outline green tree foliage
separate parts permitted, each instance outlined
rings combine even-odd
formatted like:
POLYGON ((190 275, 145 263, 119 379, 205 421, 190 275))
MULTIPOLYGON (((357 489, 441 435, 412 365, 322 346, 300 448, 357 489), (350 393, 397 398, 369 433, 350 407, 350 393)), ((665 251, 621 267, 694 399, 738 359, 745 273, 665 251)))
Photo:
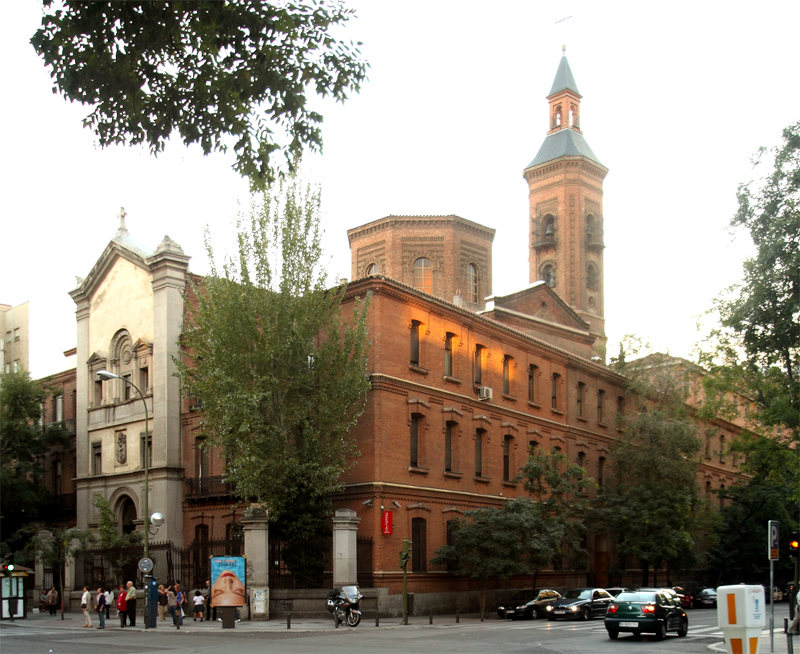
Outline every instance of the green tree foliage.
POLYGON ((538 572, 557 558, 567 556, 574 567, 585 563, 585 551, 582 544, 584 530, 583 523, 586 507, 585 491, 592 482, 581 467, 570 463, 565 455, 556 451, 549 453, 535 450, 521 470, 518 480, 523 480, 525 489, 536 498, 518 498, 507 501, 501 508, 487 507, 468 511, 451 528, 451 543, 439 548, 431 561, 436 565, 444 565, 459 575, 482 581, 482 609, 485 609, 485 595, 488 579, 506 579, 516 574, 534 575, 534 583, 538 572))
POLYGON ((112 572, 112 578, 120 579, 125 566, 140 556, 140 552, 133 553, 125 550, 133 546, 140 545, 143 541, 143 533, 139 532, 124 534, 119 529, 115 515, 110 503, 100 493, 95 493, 92 502, 93 506, 98 509, 100 516, 98 525, 96 542, 104 551, 112 572))
POLYGON ((55 91, 93 108, 83 124, 94 131, 102 147, 112 144, 147 144, 153 154, 162 151, 170 135, 177 132, 185 144, 199 143, 205 153, 233 148, 236 154, 235 170, 248 177, 255 188, 263 189, 275 177, 274 152, 283 151, 292 171, 295 157, 306 147, 317 150, 322 147, 321 125, 323 117, 309 106, 309 93, 345 101, 350 93, 359 91, 368 65, 360 59, 359 45, 333 36, 354 14, 339 2, 266 2, 262 0, 229 0, 213 2, 142 0, 124 2, 68 0, 44 0, 42 27, 32 36, 31 43, 51 72, 55 91), (284 132, 282 141, 275 132, 284 132))
POLYGON ((0 522, 4 541, 12 538, 14 533, 23 526, 38 519, 43 509, 47 507, 49 495, 40 478, 44 470, 43 465, 45 455, 51 448, 68 443, 67 433, 61 423, 42 424, 42 405, 51 393, 45 386, 31 379, 27 371, 5 373, 0 378, 0 484, 2 491, 0 522))
POLYGON ((27 549, 31 559, 37 556, 45 568, 50 568, 55 572, 56 586, 58 591, 62 609, 62 621, 64 617, 63 607, 65 574, 66 567, 70 560, 81 553, 86 551, 94 542, 94 538, 90 531, 83 531, 76 528, 64 529, 59 528, 51 531, 39 531, 31 530, 32 534, 27 543, 27 549))
POLYGON ((627 378, 629 411, 621 421, 622 434, 610 455, 613 474, 603 488, 596 503, 595 519, 617 539, 617 552, 624 557, 633 556, 642 563, 642 585, 649 585, 649 565, 669 564, 671 568, 684 568, 693 563, 697 543, 696 536, 705 530, 708 517, 697 491, 697 457, 700 446, 696 426, 690 416, 686 401, 698 370, 688 362, 661 354, 653 354, 630 361, 630 355, 622 356, 611 365, 627 378))
POLYGON ((320 192, 292 181, 274 192, 254 195, 249 218, 240 220, 239 253, 218 269, 207 237, 207 246, 213 272, 194 287, 183 338, 189 360, 177 362, 184 393, 202 401, 204 414, 203 431, 209 445, 223 446, 227 462, 227 480, 233 482, 242 498, 262 504, 277 523, 276 537, 303 540, 319 534, 330 511, 330 494, 339 488, 339 479, 357 454, 350 432, 362 412, 369 384, 366 374, 368 298, 357 299, 349 317, 341 307, 346 287, 327 289, 325 271, 320 267, 320 192))
POLYGON ((794 497, 800 482, 796 451, 787 447, 780 439, 762 437, 746 432, 730 446, 732 451, 745 456, 740 468, 748 477, 720 493, 726 504, 720 509, 720 519, 716 534, 716 543, 709 553, 709 568, 716 573, 718 583, 737 583, 743 579, 756 584, 768 582, 768 564, 764 548, 768 538, 767 525, 769 520, 779 520, 781 533, 781 558, 775 563, 777 579, 790 578, 793 565, 786 555, 790 533, 797 528, 797 504, 794 497))
MULTIPOLYGON (((716 301, 712 312, 718 315, 721 327, 710 333, 708 353, 700 362, 712 373, 706 382, 709 401, 731 404, 731 391, 753 400, 758 411, 754 418, 763 426, 776 426, 789 432, 792 439, 800 439, 800 292, 800 121, 783 130, 783 144, 769 151, 773 171, 761 179, 740 185, 737 195, 739 208, 731 222, 732 230, 747 230, 756 248, 756 255, 744 261, 742 282, 728 290, 727 294, 716 301)), ((767 151, 762 147, 754 162, 756 168, 763 165, 767 151)))

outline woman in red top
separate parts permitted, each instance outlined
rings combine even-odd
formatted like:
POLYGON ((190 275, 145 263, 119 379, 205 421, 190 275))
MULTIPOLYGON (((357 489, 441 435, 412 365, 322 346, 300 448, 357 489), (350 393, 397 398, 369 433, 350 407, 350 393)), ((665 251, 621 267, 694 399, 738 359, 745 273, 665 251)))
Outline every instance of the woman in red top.
POLYGON ((119 613, 121 627, 124 628, 126 625, 127 610, 126 591, 124 586, 120 585, 119 589, 120 591, 118 595, 117 602, 117 606, 119 613))

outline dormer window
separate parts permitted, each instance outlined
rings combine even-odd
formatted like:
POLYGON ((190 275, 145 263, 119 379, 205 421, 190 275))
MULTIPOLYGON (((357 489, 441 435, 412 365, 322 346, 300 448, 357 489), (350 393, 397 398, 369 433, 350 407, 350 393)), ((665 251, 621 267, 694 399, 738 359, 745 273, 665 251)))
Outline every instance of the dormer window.
POLYGON ((374 275, 379 273, 379 269, 378 264, 374 263, 370 263, 367 267, 365 271, 365 276, 369 276, 374 275))

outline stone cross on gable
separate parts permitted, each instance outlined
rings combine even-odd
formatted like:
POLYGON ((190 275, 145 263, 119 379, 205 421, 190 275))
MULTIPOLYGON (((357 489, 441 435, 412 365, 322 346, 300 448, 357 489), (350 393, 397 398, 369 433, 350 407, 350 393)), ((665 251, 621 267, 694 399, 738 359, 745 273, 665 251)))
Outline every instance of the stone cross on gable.
POLYGON ((118 231, 116 236, 119 237, 124 236, 129 234, 125 224, 125 219, 127 215, 125 211, 124 207, 120 207, 118 215, 120 222, 118 231))

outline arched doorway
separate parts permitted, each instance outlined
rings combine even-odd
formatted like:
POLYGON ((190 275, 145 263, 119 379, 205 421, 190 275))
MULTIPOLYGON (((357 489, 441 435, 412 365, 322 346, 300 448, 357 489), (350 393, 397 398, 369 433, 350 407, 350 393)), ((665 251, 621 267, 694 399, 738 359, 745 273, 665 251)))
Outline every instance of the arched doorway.
POLYGON ((136 525, 135 523, 138 517, 136 507, 133 501, 130 497, 126 497, 121 501, 119 510, 120 520, 120 529, 123 534, 129 534, 136 531, 136 525))

